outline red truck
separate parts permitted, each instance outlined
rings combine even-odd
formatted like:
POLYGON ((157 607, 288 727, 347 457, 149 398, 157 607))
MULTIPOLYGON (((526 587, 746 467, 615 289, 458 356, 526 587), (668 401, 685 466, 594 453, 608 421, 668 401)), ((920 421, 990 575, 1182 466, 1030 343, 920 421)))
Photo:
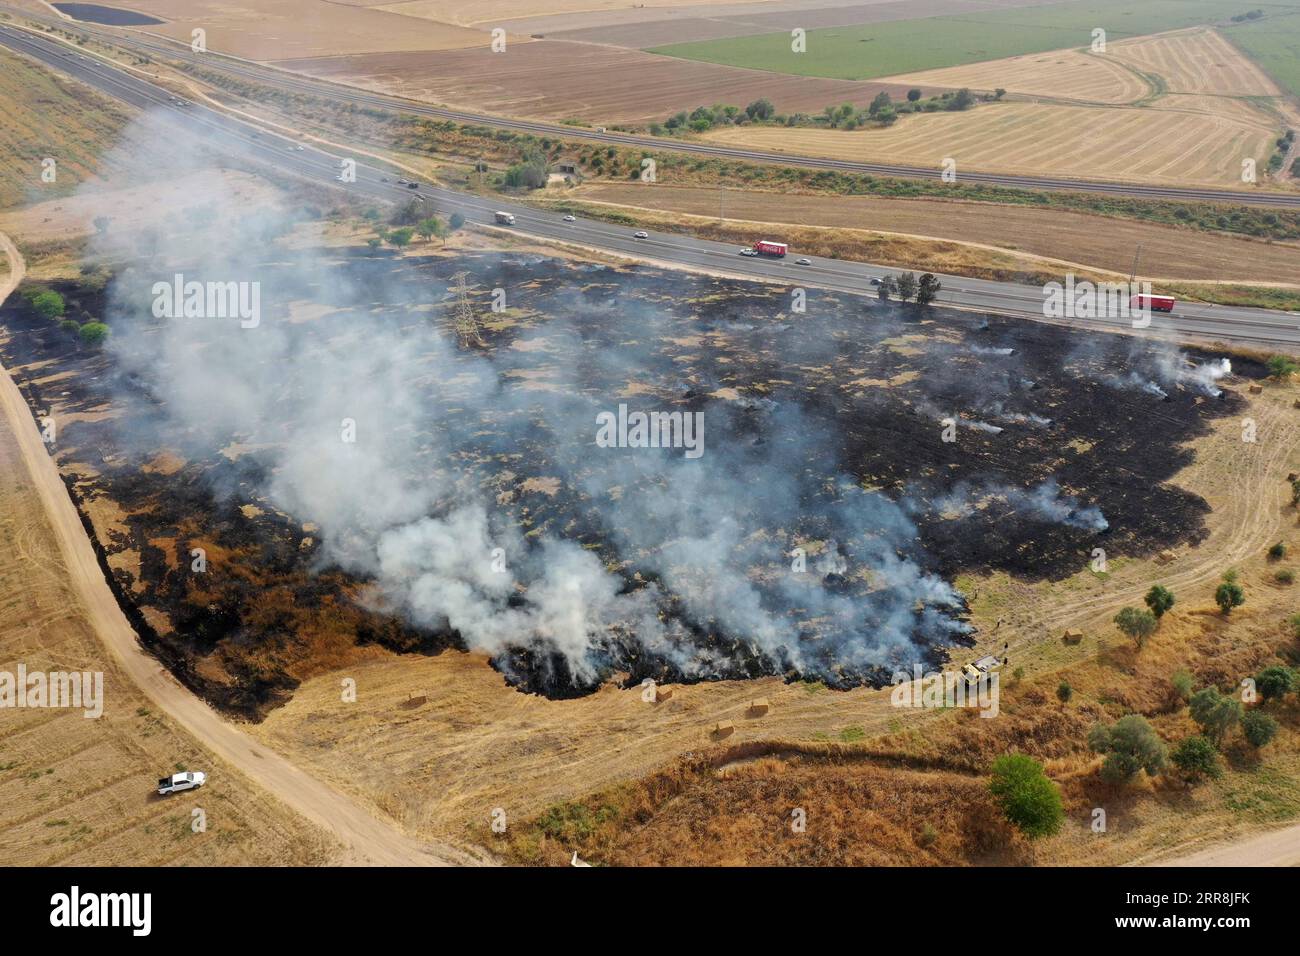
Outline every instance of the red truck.
POLYGON ((1148 308, 1152 311, 1169 313, 1175 308, 1176 300, 1171 296, 1139 294, 1132 296, 1129 304, 1131 309, 1139 309, 1148 308))
POLYGON ((754 244, 753 249, 759 254, 777 257, 785 257, 788 251, 788 245, 784 243, 767 240, 760 240, 754 244))

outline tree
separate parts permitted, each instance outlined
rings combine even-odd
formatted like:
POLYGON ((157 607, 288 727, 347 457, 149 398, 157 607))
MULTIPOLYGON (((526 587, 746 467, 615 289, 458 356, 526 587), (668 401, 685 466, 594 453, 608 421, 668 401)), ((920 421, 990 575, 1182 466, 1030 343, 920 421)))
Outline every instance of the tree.
POLYGON ((1212 743, 1203 736, 1194 736, 1183 739, 1170 754, 1170 760, 1188 780, 1198 780, 1203 777, 1215 779, 1221 775, 1221 771, 1217 751, 1212 743))
POLYGON ((1041 765, 1030 757, 1019 754, 1008 754, 994 760, 989 788, 1007 820, 1031 839, 1054 834, 1059 830, 1064 817, 1060 795, 1056 786, 1045 774, 1041 765))
POLYGON ((888 301, 896 289, 896 284, 893 276, 885 276, 880 279, 877 289, 878 298, 882 301, 888 301))
POLYGON ((79 336, 83 344, 90 346, 97 346, 101 344, 107 339, 110 330, 106 324, 99 322, 90 322, 80 327, 79 336))
POLYGON ((965 110, 975 103, 975 99, 969 88, 962 88, 956 94, 952 96, 948 103, 947 109, 957 111, 965 110))
POLYGON ((907 301, 914 297, 917 291, 917 282, 915 274, 909 271, 900 274, 897 278, 897 289, 899 297, 902 301, 907 301))
POLYGON ((934 274, 928 272, 921 275, 918 284, 915 300, 918 305, 927 305, 934 301, 942 287, 940 282, 934 274))
POLYGON ((1175 604, 1175 598, 1172 592, 1163 586, 1156 583, 1147 593, 1144 600, 1151 613, 1158 619, 1175 604))
POLYGON ((1217 588, 1215 594, 1215 601, 1225 616, 1229 614, 1233 608, 1240 606, 1245 603, 1244 591, 1236 581, 1225 580, 1217 588))
POLYGON ((1242 704, 1234 697, 1222 694, 1215 687, 1209 687, 1195 693, 1189 701, 1189 712, 1202 731, 1216 746, 1220 746, 1226 733, 1241 720, 1242 704))
POLYGON ((1063 703, 1068 703, 1072 696, 1073 690, 1068 681, 1062 681, 1057 688, 1057 695, 1059 700, 1063 703))
POLYGON ((1271 560, 1276 561, 1281 560, 1287 554, 1287 548, 1284 542, 1279 541, 1270 547, 1267 553, 1267 557, 1271 560))
POLYGON ((875 118, 878 124, 882 126, 889 126, 896 122, 898 115, 897 110, 891 106, 881 110, 877 113, 875 118))
POLYGON ((457 231, 463 227, 465 223, 464 216, 458 212, 454 212, 449 218, 449 226, 451 231, 457 231))
POLYGON ((921 89, 917 88, 913 88, 908 90, 906 97, 908 101, 914 103, 920 100, 923 94, 921 89))
POLYGON ((376 236, 367 240, 367 245, 372 253, 376 252, 383 243, 383 239, 378 236, 376 236))
POLYGON ((55 320, 60 318, 65 314, 66 306, 63 296, 56 291, 45 289, 35 293, 30 300, 31 306, 40 317, 47 320, 55 320))
POLYGON ((752 120, 762 121, 770 119, 775 113, 774 105, 767 98, 761 98, 749 104, 745 109, 746 115, 752 120))
POLYGON ((997 88, 994 92, 994 96, 995 100, 1001 100, 1005 95, 1007 91, 1002 88, 997 88))
MULTIPOLYGON (((544 154, 536 150, 529 150, 520 162, 508 168, 504 182, 507 187, 515 189, 538 189, 544 187, 548 181, 550 170, 549 160, 544 154)), ((700 107, 696 112, 704 111, 707 118, 703 128, 708 129, 712 124, 712 119, 706 108, 700 107)))
POLYGON ((1115 616, 1114 621, 1119 630, 1134 641, 1140 649, 1157 628, 1157 620, 1155 615, 1151 612, 1132 607, 1125 607, 1115 616))
POLYGON ((1278 722, 1268 714, 1258 710, 1250 710, 1242 720, 1242 731, 1247 741, 1254 747, 1258 749, 1268 744, 1274 737, 1278 728, 1278 722))
POLYGON ((1193 677, 1187 670, 1179 670, 1174 673, 1171 678, 1171 684, 1172 688, 1179 698, 1184 702, 1189 700, 1193 691, 1193 677))
POLYGON ((440 219, 435 216, 430 216, 422 220, 417 224, 416 229, 417 233, 428 241, 435 237, 443 238, 445 244, 446 228, 440 219))
POLYGON ((892 100, 888 92, 882 90, 873 99, 868 108, 868 114, 872 117, 877 117, 884 109, 892 107, 892 100))
POLYGON ((387 241, 394 246, 398 248, 402 248, 410 244, 414 235, 414 229, 408 226, 390 231, 387 237, 387 241))
POLYGON ((1255 678, 1256 687, 1265 702, 1280 699, 1297 688, 1297 674, 1289 668, 1281 665, 1273 665, 1260 672, 1255 678))
POLYGON ((1163 742, 1143 716, 1131 714, 1121 718, 1112 726, 1096 724, 1089 733, 1088 744, 1094 752, 1105 756, 1102 768, 1102 777, 1113 782, 1125 782, 1130 780, 1142 769, 1150 776, 1156 775, 1163 767, 1167 758, 1167 750, 1163 742))
POLYGON ((100 215, 94 218, 93 223, 97 233, 101 235, 106 233, 112 220, 109 217, 100 215))

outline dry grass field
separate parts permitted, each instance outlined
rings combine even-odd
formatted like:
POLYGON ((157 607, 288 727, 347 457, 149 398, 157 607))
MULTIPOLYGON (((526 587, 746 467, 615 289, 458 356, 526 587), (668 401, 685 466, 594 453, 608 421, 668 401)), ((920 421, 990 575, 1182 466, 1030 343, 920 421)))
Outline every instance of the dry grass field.
POLYGON ((955 160, 959 179, 962 169, 1174 185, 1240 186, 1241 159, 1256 158, 1262 167, 1279 132, 1274 121, 1261 112, 1243 107, 1236 116, 1200 111, 1186 102, 1175 108, 1144 108, 1077 106, 1042 103, 1006 102, 983 105, 967 112, 927 114, 911 117, 891 128, 849 132, 831 130, 735 127, 706 135, 707 141, 795 154, 807 154, 847 160, 882 161, 939 168, 947 156, 955 160))
POLYGON ((101 155, 127 124, 127 112, 116 102, 88 91, 74 82, 38 68, 29 61, 7 52, 0 52, 0 103, 4 104, 4 123, 0 125, 0 209, 52 195, 64 195, 104 170, 101 155), (42 162, 46 157, 55 159, 56 180, 51 183, 42 180, 42 162))
MULTIPOLYGON (((1080 264, 1086 268, 1128 274, 1136 246, 1142 244, 1142 272, 1151 278, 1237 282, 1296 283, 1300 245, 1268 242, 1065 211, 989 204, 866 197, 785 194, 752 190, 727 192, 725 203, 727 218, 757 222, 860 229, 961 242, 1080 264)), ((719 197, 717 189, 596 183, 574 189, 572 195, 583 200, 706 217, 717 215, 719 197)))
MULTIPOLYGON (((631 5, 625 0, 486 0, 408 0, 375 3, 364 0, 359 5, 417 18, 458 25, 487 27, 512 19, 552 15, 597 13, 627 9, 631 5)), ((687 8, 713 5, 717 0, 657 0, 655 6, 661 8, 687 8)), ((751 0, 754 5, 762 6, 761 0, 751 0)))
POLYGON ((87 671, 103 673, 103 715, 89 720, 80 709, 0 709, 0 785, 6 797, 0 811, 0 865, 308 865, 328 862, 336 852, 333 841, 220 761, 166 717, 152 710, 145 697, 126 677, 99 638, 78 599, 53 530, 6 418, 0 415, 0 655, 0 669, 13 674, 22 663, 29 672, 87 671), (152 792, 159 776, 181 769, 204 769, 210 776, 207 788, 189 796, 163 801, 152 792), (192 810, 205 810, 206 827, 194 832, 192 810))
POLYGON ((451 50, 434 57, 415 52, 301 59, 285 65, 307 74, 460 108, 538 119, 562 120, 572 118, 598 123, 649 124, 681 110, 720 102, 745 104, 766 96, 783 111, 820 111, 826 105, 850 102, 865 107, 882 88, 898 99, 907 93, 904 86, 788 76, 670 59, 625 49, 551 40, 510 42, 504 54, 493 54, 485 43, 472 49, 451 50))
POLYGON ((135 0, 130 8, 165 21, 162 25, 133 28, 164 35, 189 43, 193 28, 205 29, 209 49, 255 60, 274 60, 368 52, 447 50, 487 44, 489 38, 483 32, 453 25, 400 16, 381 10, 317 0, 258 0, 254 13, 248 6, 225 0, 135 0))

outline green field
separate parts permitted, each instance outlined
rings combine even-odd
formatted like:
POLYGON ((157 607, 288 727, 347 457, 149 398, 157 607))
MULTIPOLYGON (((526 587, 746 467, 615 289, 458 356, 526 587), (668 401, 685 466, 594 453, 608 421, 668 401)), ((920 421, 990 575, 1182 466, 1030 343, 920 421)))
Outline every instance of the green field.
POLYGON ((1223 31, 1223 35, 1252 57, 1274 80, 1292 94, 1300 98, 1300 9, 1287 15, 1281 15, 1254 23, 1233 25, 1223 31))
POLYGON ((1272 32, 1276 22, 1300 20, 1300 0, 1083 0, 1046 6, 823 29, 808 31, 806 53, 793 53, 788 32, 657 47, 649 52, 740 67, 800 75, 861 80, 1059 49, 1088 47, 1094 29, 1101 27, 1112 40, 1221 21, 1261 8, 1269 18, 1253 24, 1233 28, 1231 35, 1255 55, 1248 43, 1258 43, 1260 54, 1279 61, 1267 66, 1280 83, 1300 72, 1296 51, 1297 35, 1292 31, 1290 44, 1272 32))

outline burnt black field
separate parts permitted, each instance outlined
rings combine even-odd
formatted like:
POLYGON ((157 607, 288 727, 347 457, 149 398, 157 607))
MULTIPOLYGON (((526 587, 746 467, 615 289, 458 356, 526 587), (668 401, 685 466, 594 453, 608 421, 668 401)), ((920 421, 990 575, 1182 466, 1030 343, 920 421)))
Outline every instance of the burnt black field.
MULTIPOLYGON (((544 644, 522 642, 492 655, 495 665, 519 688, 562 697, 585 693, 608 677, 696 680, 762 676, 816 677, 835 687, 885 683, 892 667, 944 661, 951 646, 971 641, 962 604, 907 598, 878 619, 872 603, 894 561, 949 582, 963 570, 1002 570, 1025 580, 1060 580, 1083 570, 1096 546, 1115 556, 1142 556, 1205 537, 1206 503, 1168 482, 1192 457, 1182 445, 1204 433, 1211 419, 1241 412, 1241 399, 1168 375, 1210 356, 999 316, 897 306, 809 289, 806 313, 791 313, 788 292, 760 285, 642 268, 613 268, 517 254, 478 254, 449 259, 347 257, 334 265, 351 290, 402 288, 405 302, 357 290, 332 303, 339 311, 288 326, 283 303, 269 302, 264 323, 292 335, 304 362, 329 343, 383 329, 417 357, 437 338, 454 341, 451 275, 465 269, 487 345, 432 362, 422 409, 377 425, 412 436, 411 470, 445 478, 490 504, 491 515, 531 541, 559 538, 595 554, 627 593, 658 584, 658 615, 708 666, 688 668, 619 627, 600 637, 590 656, 596 677, 579 675, 544 644), (673 521, 708 530, 724 503, 732 559, 759 586, 766 611, 798 621, 799 655, 773 653, 685 600, 654 559, 678 537, 673 521), (698 502, 674 489, 692 488, 680 449, 596 449, 594 413, 635 408, 704 412, 708 485, 698 502), (820 615, 773 581, 795 543, 830 539, 844 559, 837 567, 809 561, 821 593, 853 600, 861 616, 820 615), (907 618, 910 644, 848 660, 842 650, 885 621, 907 618), (481 401, 450 373, 458 365, 499 391, 481 401), (493 288, 506 289, 508 311, 490 312, 493 288), (945 442, 942 418, 955 417, 956 442, 945 442), (1026 505, 1033 492, 1052 502, 1049 510, 1026 505)), ((108 495, 129 515, 126 532, 98 542, 105 553, 137 551, 140 574, 114 570, 112 580, 148 645, 184 681, 221 707, 254 717, 287 698, 300 679, 337 663, 337 649, 322 657, 330 634, 419 654, 466 645, 462 634, 383 609, 367 596, 368 575, 346 571, 330 557, 328 531, 303 530, 313 516, 284 513, 266 498, 276 458, 260 447, 231 459, 220 448, 251 438, 234 430, 215 441, 172 414, 156 383, 113 351, 93 351, 25 309, 16 295, 0 314, 10 334, 2 352, 7 367, 46 361, 40 374, 73 373, 52 388, 22 383, 34 411, 61 414, 113 407, 114 418, 61 426, 56 454, 79 502, 108 495), (198 543, 213 551, 214 570, 199 578, 189 572, 189 550, 198 543), (186 460, 172 475, 142 470, 164 448, 186 460), (145 623, 140 607, 165 613, 170 631, 145 623)), ((119 272, 106 292, 59 284, 78 318, 98 317, 150 276, 119 272)), ((141 310, 109 318, 116 339, 160 321, 141 310)), ((283 436, 313 423, 276 421, 283 436)), ((281 297, 309 299, 320 290, 303 287, 281 297)), ((1234 374, 1263 374, 1239 363, 1234 374)))

